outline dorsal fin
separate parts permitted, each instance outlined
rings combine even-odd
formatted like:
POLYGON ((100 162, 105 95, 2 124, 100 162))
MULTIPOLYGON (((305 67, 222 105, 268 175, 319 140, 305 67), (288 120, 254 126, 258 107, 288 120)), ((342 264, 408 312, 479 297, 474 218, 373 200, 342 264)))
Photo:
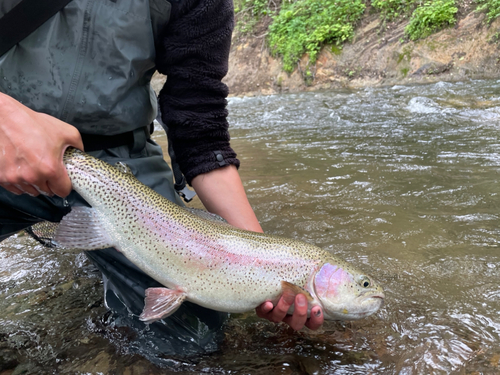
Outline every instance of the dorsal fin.
POLYGON ((220 216, 216 214, 214 214, 205 210, 196 208, 188 207, 184 207, 186 210, 195 215, 204 219, 221 224, 225 224, 229 225, 225 219, 220 216))
POLYGON ((125 174, 132 174, 133 176, 133 173, 130 167, 125 162, 119 161, 120 162, 116 162, 114 166, 121 172, 125 174))

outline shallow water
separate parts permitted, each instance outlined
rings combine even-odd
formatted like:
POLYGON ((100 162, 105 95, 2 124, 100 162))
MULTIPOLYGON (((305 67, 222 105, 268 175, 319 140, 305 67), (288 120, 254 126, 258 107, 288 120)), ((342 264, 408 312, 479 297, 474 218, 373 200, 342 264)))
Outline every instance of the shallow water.
MULTIPOLYGON (((375 316, 352 323, 328 323, 318 332, 297 332, 260 320, 252 313, 233 317, 227 329, 225 342, 220 351, 191 363, 172 361, 159 368, 131 350, 125 333, 107 324, 108 314, 102 304, 102 287, 99 274, 82 255, 48 251, 22 235, 0 244, 0 363, 0 369, 26 370, 30 373, 167 373, 174 370, 186 373, 269 374, 405 374, 500 373, 500 230, 498 225, 500 201, 498 184, 500 177, 500 81, 476 81, 470 82, 303 93, 251 98, 232 98, 229 102, 232 142, 242 163, 240 170, 251 203, 266 232, 302 239, 326 249, 375 277, 386 289, 386 304, 375 316)), ((154 139, 166 146, 165 138, 158 130, 154 139)))

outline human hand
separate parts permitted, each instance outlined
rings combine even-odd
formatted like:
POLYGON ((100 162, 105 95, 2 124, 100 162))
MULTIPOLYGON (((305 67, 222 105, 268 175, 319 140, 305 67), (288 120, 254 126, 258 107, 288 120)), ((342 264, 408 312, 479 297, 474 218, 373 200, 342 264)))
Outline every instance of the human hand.
POLYGON ((310 314, 310 318, 307 318, 308 303, 306 297, 302 294, 294 295, 290 293, 284 292, 276 306, 273 306, 272 302, 267 301, 256 308, 257 317, 258 316, 276 323, 283 322, 287 324, 295 330, 300 330, 305 326, 312 330, 317 330, 323 323, 324 319, 321 307, 317 306, 312 307, 310 314), (294 303, 294 310, 293 315, 287 315, 287 312, 294 303))
POLYGON ((63 154, 69 145, 83 150, 83 144, 78 130, 73 126, 48 115, 34 111, 7 95, 0 93, 0 186, 15 194, 26 193, 33 196, 44 194, 50 196, 57 195, 63 197, 67 196, 71 191, 71 184, 62 160, 63 154))

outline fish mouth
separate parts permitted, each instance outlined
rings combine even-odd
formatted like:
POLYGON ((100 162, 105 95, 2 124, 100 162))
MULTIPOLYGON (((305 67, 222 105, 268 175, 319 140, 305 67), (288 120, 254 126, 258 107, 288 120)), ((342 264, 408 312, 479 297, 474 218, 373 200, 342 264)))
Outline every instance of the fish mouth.
POLYGON ((367 301, 371 299, 379 299, 383 301, 385 300, 385 295, 384 293, 379 291, 375 292, 372 291, 372 292, 369 291, 364 294, 360 297, 364 297, 363 300, 363 302, 367 301))
POLYGON ((373 304, 377 304, 378 305, 377 309, 378 309, 383 305, 385 301, 385 297, 384 294, 374 294, 376 295, 371 295, 367 296, 363 299, 363 303, 373 304))
POLYGON ((378 293, 374 294, 370 294, 360 297, 356 306, 349 309, 347 306, 349 313, 343 316, 340 320, 359 320, 375 314, 384 304, 385 296, 383 293, 378 293))
POLYGON ((384 293, 375 293, 377 294, 372 294, 365 296, 362 301, 362 305, 364 305, 366 310, 359 312, 359 318, 366 317, 371 315, 378 311, 383 305, 385 301, 385 297, 384 293))

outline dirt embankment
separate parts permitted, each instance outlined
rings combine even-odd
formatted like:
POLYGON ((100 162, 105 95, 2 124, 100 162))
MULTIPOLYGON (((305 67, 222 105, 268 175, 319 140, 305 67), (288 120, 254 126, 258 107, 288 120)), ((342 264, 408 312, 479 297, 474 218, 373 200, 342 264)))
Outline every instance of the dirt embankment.
POLYGON ((485 15, 465 9, 455 27, 443 30, 425 39, 414 42, 404 40, 404 29, 408 22, 401 22, 383 26, 378 14, 370 15, 358 27, 354 38, 339 51, 327 46, 322 50, 315 65, 309 68, 314 75, 307 82, 304 78, 308 58, 304 57, 294 72, 290 74, 283 72, 281 60, 271 56, 265 44, 266 27, 259 30, 252 36, 244 36, 234 35, 230 59, 229 72, 224 81, 229 87, 231 95, 266 95, 284 92, 292 92, 343 87, 354 87, 433 82, 441 80, 451 81, 472 79, 495 78, 500 77, 500 19, 487 26, 484 20, 485 15))

